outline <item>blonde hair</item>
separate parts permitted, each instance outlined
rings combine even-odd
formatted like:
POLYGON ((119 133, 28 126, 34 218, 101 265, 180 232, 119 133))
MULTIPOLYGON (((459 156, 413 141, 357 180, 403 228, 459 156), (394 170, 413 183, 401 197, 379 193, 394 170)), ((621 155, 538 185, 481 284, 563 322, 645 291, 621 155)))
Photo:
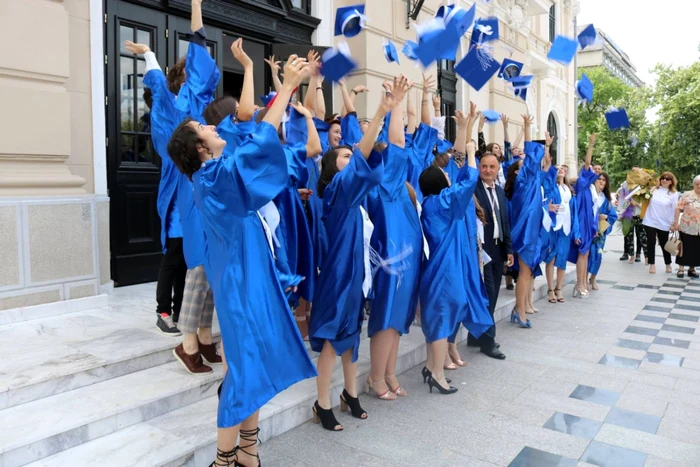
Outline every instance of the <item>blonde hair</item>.
POLYGON ((407 189, 410 198, 416 210, 418 209, 417 202, 417 198, 416 193, 414 189, 409 182, 405 182, 405 185, 407 189))

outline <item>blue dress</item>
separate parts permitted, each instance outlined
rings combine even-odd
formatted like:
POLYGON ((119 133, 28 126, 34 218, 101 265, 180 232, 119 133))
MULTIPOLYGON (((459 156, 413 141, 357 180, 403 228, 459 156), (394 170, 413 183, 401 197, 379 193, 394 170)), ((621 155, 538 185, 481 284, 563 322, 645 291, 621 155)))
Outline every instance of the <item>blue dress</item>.
POLYGON ((541 162, 544 156, 544 150, 542 145, 534 142, 525 142, 525 150, 526 156, 516 178, 513 196, 509 204, 509 214, 511 226, 511 236, 513 249, 521 259, 535 274, 541 261, 541 233, 543 215, 541 185, 541 162))
POLYGON ((325 189, 323 198, 324 206, 323 220, 327 234, 328 248, 321 267, 321 272, 316 285, 311 316, 309 324, 309 338, 312 349, 317 352, 321 351, 326 340, 330 342, 337 354, 341 355, 348 350, 353 349, 353 361, 357 360, 363 316, 363 309, 365 298, 363 292, 363 283, 365 279, 365 251, 364 224, 361 206, 368 193, 382 181, 384 170, 382 155, 373 151, 368 160, 356 149, 347 166, 335 175, 332 181, 325 189))
POLYGON ((544 194, 543 206, 551 220, 551 228, 548 230, 543 227, 540 232, 541 236, 542 250, 541 255, 542 261, 548 264, 556 257, 556 231, 554 230, 557 220, 556 213, 549 211, 548 206, 550 201, 557 205, 561 203, 561 195, 557 183, 558 170, 556 166, 552 165, 548 171, 542 173, 542 187, 544 194))
POLYGON ((466 216, 469 203, 473 201, 473 195, 479 178, 477 169, 465 165, 461 170, 454 184, 437 195, 429 196, 423 201, 421 220, 430 251, 430 258, 425 262, 420 287, 421 317, 421 326, 427 342, 431 343, 452 336, 460 321, 476 339, 493 325, 493 320, 488 311, 488 307, 472 306, 470 292, 473 286, 471 279, 473 274, 480 274, 478 264, 470 264, 471 253, 475 247, 474 240, 469 238, 466 216))
POLYGON ((599 215, 607 215, 607 221, 610 225, 606 231, 602 235, 598 235, 593 241, 588 260, 588 270, 590 274, 597 275, 602 264, 603 252, 607 236, 612 230, 613 226, 617 220, 618 216, 617 211, 610 201, 606 198, 599 210, 599 215))
POLYGON ((591 190, 591 185, 598 179, 598 175, 590 167, 588 170, 582 169, 576 182, 575 187, 577 206, 577 211, 581 244, 577 245, 572 237, 569 254, 569 262, 576 263, 578 259, 579 253, 584 255, 590 251, 592 243, 598 231, 598 219, 595 218, 593 210, 594 205, 591 190))
POLYGON ((212 288, 224 344, 228 371, 225 376, 218 411, 218 428, 225 428, 237 425, 286 388, 304 379, 314 377, 316 372, 306 350, 278 279, 268 241, 258 211, 288 184, 286 159, 275 128, 264 121, 251 136, 233 152, 226 150, 221 157, 208 161, 193 177, 195 203, 202 217, 208 252, 205 268, 212 288))
MULTIPOLYGON (((422 172, 431 164, 434 157, 432 152, 438 138, 438 134, 437 130, 425 124, 421 123, 416 130, 411 140, 410 147, 411 149, 407 176, 407 180, 416 191, 417 202, 422 203, 423 199, 423 195, 419 186, 419 179, 422 172)), ((409 141, 405 147, 409 148, 409 141)))
POLYGON ((423 252, 423 237, 418 213, 408 193, 405 183, 410 150, 389 144, 385 150, 384 176, 381 184, 370 192, 368 199, 368 213, 374 225, 371 245, 381 258, 388 259, 402 257, 397 263, 389 265, 389 271, 379 267, 374 277, 372 311, 369 316, 368 334, 371 338, 376 332, 394 328, 400 334, 408 333, 416 314, 418 298, 418 290, 423 252))
POLYGON ((576 195, 572 195, 569 201, 569 209, 571 218, 570 229, 567 235, 563 228, 555 231, 555 245, 556 251, 554 264, 556 268, 566 270, 571 243, 580 238, 579 220, 577 210, 577 206, 576 195))

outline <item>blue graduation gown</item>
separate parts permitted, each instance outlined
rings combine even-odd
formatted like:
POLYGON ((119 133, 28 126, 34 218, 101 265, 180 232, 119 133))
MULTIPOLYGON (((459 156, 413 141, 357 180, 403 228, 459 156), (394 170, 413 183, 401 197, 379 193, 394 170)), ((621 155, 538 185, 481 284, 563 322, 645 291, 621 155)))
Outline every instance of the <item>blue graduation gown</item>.
POLYGON ((513 249, 523 261, 534 272, 538 269, 541 259, 541 241, 540 234, 542 227, 543 214, 541 188, 541 162, 544 156, 544 150, 542 145, 534 142, 526 142, 524 151, 526 155, 515 182, 515 190, 509 206, 509 214, 511 226, 511 236, 513 249))
POLYGON ((597 275, 601 267, 603 255, 603 251, 608 234, 612 231, 613 226, 617 220, 618 216, 617 211, 610 201, 607 198, 599 209, 599 215, 607 215, 607 221, 610 225, 605 232, 594 239, 590 250, 590 254, 588 260, 588 270, 590 274, 597 275))
POLYGON ((477 169, 465 165, 453 185, 443 190, 439 195, 429 196, 423 201, 421 220, 423 228, 430 250, 430 257, 425 263, 420 285, 421 323, 422 329, 428 343, 447 338, 452 335, 460 322, 477 338, 493 325, 493 320, 488 311, 488 307, 471 306, 469 291, 472 287, 470 280, 473 274, 480 274, 478 264, 470 264, 469 258, 475 245, 473 240, 469 238, 466 219, 468 204, 473 201, 473 194, 479 178, 477 169))
POLYGON ((352 147, 359 143, 363 136, 356 113, 354 112, 348 114, 341 119, 341 145, 346 145, 352 147))
POLYGON ((368 334, 371 338, 376 332, 393 329, 402 334, 408 333, 417 309, 418 289, 423 251, 423 238, 419 217, 405 185, 410 150, 389 143, 384 152, 384 176, 381 184, 370 192, 368 199, 368 212, 374 225, 371 247, 384 259, 394 258, 409 248, 413 251, 399 263, 390 266, 401 270, 398 275, 390 273, 380 267, 374 276, 372 310, 369 317, 368 334))
POLYGON ((379 184, 383 178, 384 168, 381 154, 373 151, 367 161, 359 151, 355 150, 353 155, 345 169, 336 174, 331 182, 325 189, 323 198, 324 206, 323 217, 328 243, 327 253, 324 257, 319 277, 316 285, 309 327, 310 344, 314 351, 321 352, 325 341, 329 341, 339 356, 348 350, 353 349, 353 361, 357 360, 363 316, 364 298, 362 286, 365 277, 363 218, 360 207, 370 190, 379 184))
MULTIPOLYGON (((423 196, 419 186, 419 179, 422 172, 432 163, 433 157, 432 151, 437 141, 438 135, 437 130, 425 124, 421 123, 418 127, 413 135, 410 145, 411 149, 407 176, 407 180, 414 188, 418 202, 422 204, 423 196)), ((410 144, 407 142, 407 149, 410 144)))
POLYGON ((577 211, 581 242, 578 246, 572 237, 569 254, 569 262, 576 263, 578 259, 579 254, 585 254, 590 251, 593 240, 597 234, 598 226, 598 219, 594 219, 593 206, 593 201, 590 186, 598 179, 598 175, 590 167, 588 170, 582 169, 576 182, 575 187, 577 206, 577 211))
POLYGON ((562 229, 555 232, 555 247, 556 249, 554 266, 559 269, 566 269, 568 260, 569 252, 572 243, 575 243, 575 240, 580 239, 579 219, 578 216, 576 195, 572 195, 569 205, 571 216, 571 230, 567 236, 562 229))
POLYGON ((556 241, 557 233, 554 229, 556 222, 556 213, 549 211, 548 206, 550 201, 556 204, 561 204, 561 196, 557 184, 558 169, 553 164, 547 172, 542 171, 542 186, 544 193, 544 198, 543 205, 546 210, 551 220, 551 227, 548 232, 543 226, 541 229, 541 236, 542 250, 541 255, 542 261, 548 264, 556 257, 556 241))
MULTIPOLYGON (((471 314, 481 317, 490 314, 488 294, 483 279, 480 268, 480 263, 478 243, 479 242, 477 220, 476 207, 473 195, 467 207, 466 218, 468 245, 472 247, 465 250, 468 267, 467 274, 465 278, 467 285, 466 291, 471 314)), ((458 175, 452 180, 458 180, 458 175)))
POLYGON ((218 428, 235 427, 280 392, 299 381, 316 375, 314 366, 310 360, 278 279, 268 241, 257 211, 270 201, 272 197, 285 188, 288 182, 286 159, 275 128, 263 121, 252 136, 245 140, 234 152, 226 151, 222 157, 208 161, 193 177, 195 201, 203 222, 208 251, 205 267, 212 288, 224 344, 228 371, 225 375, 218 412, 218 428))

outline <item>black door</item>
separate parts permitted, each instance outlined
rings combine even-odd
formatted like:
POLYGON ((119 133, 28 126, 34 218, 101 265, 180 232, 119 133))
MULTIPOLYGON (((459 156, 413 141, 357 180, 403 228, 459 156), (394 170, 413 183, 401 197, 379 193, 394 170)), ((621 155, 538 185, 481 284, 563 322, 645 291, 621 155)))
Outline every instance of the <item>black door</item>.
POLYGON ((156 276, 161 255, 160 236, 160 221, 156 208, 156 204, 160 174, 160 159, 153 149, 150 132, 150 111, 144 96, 143 80, 145 69, 145 60, 132 54, 122 47, 125 40, 148 44, 162 65, 166 60, 166 18, 162 13, 121 2, 111 2, 107 27, 107 123, 108 185, 110 198, 111 246, 111 272, 115 285, 121 286, 153 280, 156 276))
MULTIPOLYGON (((313 46, 296 44, 272 44, 271 49, 276 58, 282 61, 282 66, 290 55, 295 54, 303 58, 307 57, 308 51, 312 48, 322 55, 328 47, 313 46)), ((316 116, 322 120, 327 116, 331 115, 333 111, 333 90, 332 83, 324 79, 323 88, 323 93, 326 106, 326 116, 316 116)), ((305 96, 308 91, 308 81, 300 85, 298 97, 300 102, 303 102, 305 96)))

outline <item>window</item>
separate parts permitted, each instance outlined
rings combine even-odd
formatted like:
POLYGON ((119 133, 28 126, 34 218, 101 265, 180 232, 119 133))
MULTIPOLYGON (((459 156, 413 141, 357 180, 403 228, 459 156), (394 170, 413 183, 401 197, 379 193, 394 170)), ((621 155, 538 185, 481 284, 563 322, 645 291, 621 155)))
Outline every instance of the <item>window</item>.
POLYGON ((441 70, 454 73, 454 63, 456 63, 452 60, 450 60, 443 59, 439 61, 439 65, 441 70))
POLYGON ((308 14, 310 14, 310 1, 312 0, 292 0, 292 5, 295 9, 299 9, 303 11, 308 14))
POLYGON ((550 9, 549 14, 549 38, 550 42, 554 42, 554 41, 556 34, 556 5, 553 4, 550 9))
POLYGON ((547 121, 547 131, 549 132, 550 136, 555 138, 553 145, 550 149, 550 153, 552 158, 553 163, 560 163, 557 159, 557 154, 558 140, 556 139, 558 135, 557 132, 557 126, 556 121, 554 115, 550 111, 547 121))

